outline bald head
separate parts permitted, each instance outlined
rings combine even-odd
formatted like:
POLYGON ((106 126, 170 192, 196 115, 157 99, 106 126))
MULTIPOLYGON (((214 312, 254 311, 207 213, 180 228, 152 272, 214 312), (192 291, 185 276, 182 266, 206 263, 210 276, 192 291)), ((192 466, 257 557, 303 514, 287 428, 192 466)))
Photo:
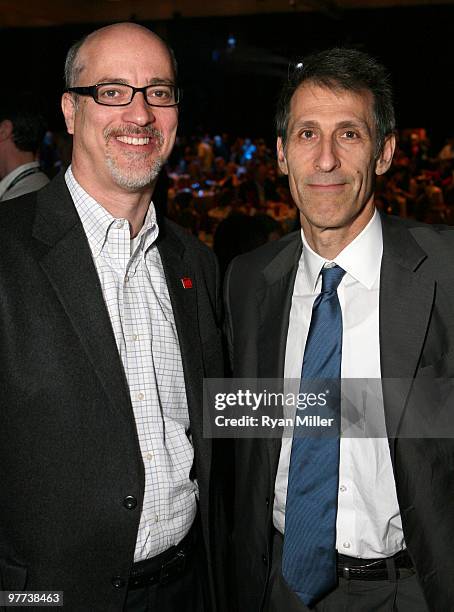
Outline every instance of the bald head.
POLYGON ((167 92, 178 99, 172 55, 163 40, 148 29, 132 23, 121 23, 102 28, 92 33, 70 50, 67 62, 67 78, 72 91, 62 94, 62 107, 68 132, 73 135, 72 169, 77 180, 94 197, 109 199, 112 191, 140 195, 144 190, 150 192, 160 170, 170 154, 174 143, 178 122, 178 109, 176 104, 160 104, 160 97, 167 92), (118 93, 118 85, 131 87, 131 99, 125 104, 109 104, 109 95, 118 93), (99 100, 95 93, 103 83, 106 99, 99 100))
POLYGON ((85 68, 91 52, 95 49, 97 53, 102 51, 103 48, 116 41, 123 41, 128 38, 133 39, 147 39, 154 42, 168 53, 172 64, 175 80, 177 76, 177 63, 172 49, 157 35, 147 28, 135 23, 124 22, 110 25, 99 29, 87 35, 72 45, 67 54, 65 64, 65 84, 67 88, 77 86, 81 75, 85 68))

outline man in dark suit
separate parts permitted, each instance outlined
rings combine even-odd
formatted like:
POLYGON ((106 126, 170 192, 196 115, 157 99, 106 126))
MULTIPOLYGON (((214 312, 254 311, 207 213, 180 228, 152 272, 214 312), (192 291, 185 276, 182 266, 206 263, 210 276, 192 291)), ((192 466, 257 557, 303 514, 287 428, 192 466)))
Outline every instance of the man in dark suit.
MULTIPOLYGON (((440 611, 454 609, 452 534, 454 530, 454 445, 451 433, 421 436, 417 425, 412 435, 400 436, 396 424, 406 408, 407 425, 417 417, 408 401, 408 380, 420 381, 454 376, 454 277, 450 266, 454 253, 454 233, 447 227, 433 227, 379 215, 374 206, 374 177, 389 169, 395 145, 393 108, 389 83, 384 69, 367 55, 357 51, 333 49, 305 58, 296 68, 280 98, 277 115, 279 167, 288 175, 293 198, 300 210, 301 230, 234 260, 226 276, 226 322, 234 377, 297 379, 301 392, 312 378, 382 380, 372 412, 388 436, 346 437, 303 436, 300 429, 281 439, 243 439, 235 441, 235 512, 233 536, 238 607, 241 612, 270 611, 300 612, 310 609, 323 611, 418 610, 440 611), (397 392, 389 379, 400 379, 397 392)), ((440 405, 424 402, 422 419, 430 424, 440 405)), ((333 405, 340 415, 339 395, 333 405)))
POLYGON ((177 125, 179 96, 173 55, 164 42, 152 32, 136 24, 117 24, 96 31, 69 49, 66 65, 67 89, 62 98, 62 110, 74 143, 71 167, 43 190, 3 205, 0 214, 2 234, 0 261, 0 374, 2 397, 0 416, 0 571, 2 591, 62 591, 66 611, 215 611, 213 564, 215 549, 211 524, 217 500, 211 441, 202 437, 202 376, 221 376, 223 371, 218 326, 218 276, 214 256, 205 246, 165 219, 157 219, 151 198, 156 179, 173 146, 177 125))

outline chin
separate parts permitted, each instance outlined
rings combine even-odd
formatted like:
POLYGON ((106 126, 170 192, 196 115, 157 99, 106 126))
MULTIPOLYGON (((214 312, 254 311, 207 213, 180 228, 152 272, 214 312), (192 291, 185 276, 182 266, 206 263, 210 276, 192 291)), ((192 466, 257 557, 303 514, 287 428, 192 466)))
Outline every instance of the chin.
POLYGON ((300 209, 305 218, 312 224, 319 226, 326 224, 337 224, 338 221, 345 217, 339 205, 326 205, 326 203, 309 208, 305 207, 300 209))
POLYGON ((131 192, 137 191, 146 187, 156 180, 163 165, 162 159, 157 159, 153 161, 140 173, 135 168, 134 172, 131 168, 121 168, 116 164, 112 160, 108 159, 108 167, 113 180, 121 188, 131 192))
POLYGON ((153 181, 148 177, 132 177, 120 176, 116 176, 112 178, 116 184, 121 188, 132 193, 140 190, 148 186, 153 181))

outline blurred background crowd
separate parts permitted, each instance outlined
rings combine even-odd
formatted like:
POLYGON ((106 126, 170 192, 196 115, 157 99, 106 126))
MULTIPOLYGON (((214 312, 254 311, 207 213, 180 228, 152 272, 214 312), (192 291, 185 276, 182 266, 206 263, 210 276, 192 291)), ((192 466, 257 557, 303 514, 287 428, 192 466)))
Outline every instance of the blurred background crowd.
MULTIPOLYGON (((36 113, 38 96, 44 100, 42 136, 21 142, 31 156, 17 151, 3 151, 0 138, 0 201, 3 177, 20 164, 27 164, 28 181, 45 181, 30 164, 37 148, 40 168, 50 178, 70 163, 71 140, 65 131, 59 103, 63 86, 63 62, 70 44, 106 21, 131 20, 150 27, 173 46, 179 65, 179 84, 185 90, 180 110, 179 138, 154 196, 156 206, 216 250, 223 270, 232 256, 293 230, 299 224, 286 177, 280 175, 276 162, 273 120, 277 94, 288 75, 289 66, 302 55, 332 46, 350 46, 369 52, 389 69, 395 93, 398 133, 398 147, 391 170, 377 181, 376 204, 383 212, 426 222, 454 224, 454 190, 453 183, 454 127, 452 104, 454 92, 454 58, 451 39, 454 14, 454 0, 437 0, 436 4, 425 0, 331 0, 245 0, 241 3, 205 3, 198 0, 164 0, 158 3, 136 0, 61 3, 0 0, 0 52, 6 60, 3 65, 3 93, 0 102, 0 124, 5 118, 5 97, 8 92, 36 113), (16 93, 23 90, 32 91, 31 101, 16 93), (15 163, 4 161, 9 154, 15 163)), ((7 198, 21 185, 8 186, 7 198)), ((30 118, 23 127, 30 136, 30 118)))
MULTIPOLYGON (((179 137, 167 166, 160 177, 155 196, 156 206, 173 220, 213 248, 218 256, 223 272, 233 256, 252 249, 299 227, 297 212, 290 193, 287 177, 280 173, 277 164, 274 143, 261 138, 251 138, 224 133, 214 135, 202 132, 198 135, 179 137)), ((454 225, 454 134, 447 134, 444 146, 439 150, 434 149, 424 128, 401 130, 398 135, 398 145, 391 170, 377 179, 376 204, 382 212, 429 223, 445 223, 454 225)), ((54 133, 47 131, 39 150, 39 158, 42 169, 50 178, 69 163, 71 151, 71 140, 63 133, 54 133)))

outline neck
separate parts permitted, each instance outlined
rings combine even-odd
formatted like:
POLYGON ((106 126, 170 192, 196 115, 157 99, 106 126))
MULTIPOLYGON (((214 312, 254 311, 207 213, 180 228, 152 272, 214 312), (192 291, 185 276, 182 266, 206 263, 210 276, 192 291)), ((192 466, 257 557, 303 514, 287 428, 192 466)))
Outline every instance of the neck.
POLYGON ((367 225, 372 218, 375 209, 373 206, 369 209, 363 210, 352 222, 345 226, 332 228, 330 227, 323 228, 312 225, 302 213, 300 214, 301 224, 305 237, 312 250, 328 261, 334 260, 336 256, 356 238, 367 225))
POLYGON ((26 152, 15 149, 16 150, 12 151, 5 157, 1 156, 0 167, 0 179, 2 179, 6 176, 12 172, 21 165, 33 162, 36 158, 34 153, 30 152, 26 152))
POLYGON ((114 185, 106 189, 104 186, 93 183, 88 183, 78 172, 77 167, 72 166, 72 171, 76 180, 87 193, 92 197, 115 218, 120 218, 125 219, 129 222, 131 238, 134 238, 139 232, 143 225, 150 203, 156 181, 137 192, 130 192, 122 189, 114 185))

